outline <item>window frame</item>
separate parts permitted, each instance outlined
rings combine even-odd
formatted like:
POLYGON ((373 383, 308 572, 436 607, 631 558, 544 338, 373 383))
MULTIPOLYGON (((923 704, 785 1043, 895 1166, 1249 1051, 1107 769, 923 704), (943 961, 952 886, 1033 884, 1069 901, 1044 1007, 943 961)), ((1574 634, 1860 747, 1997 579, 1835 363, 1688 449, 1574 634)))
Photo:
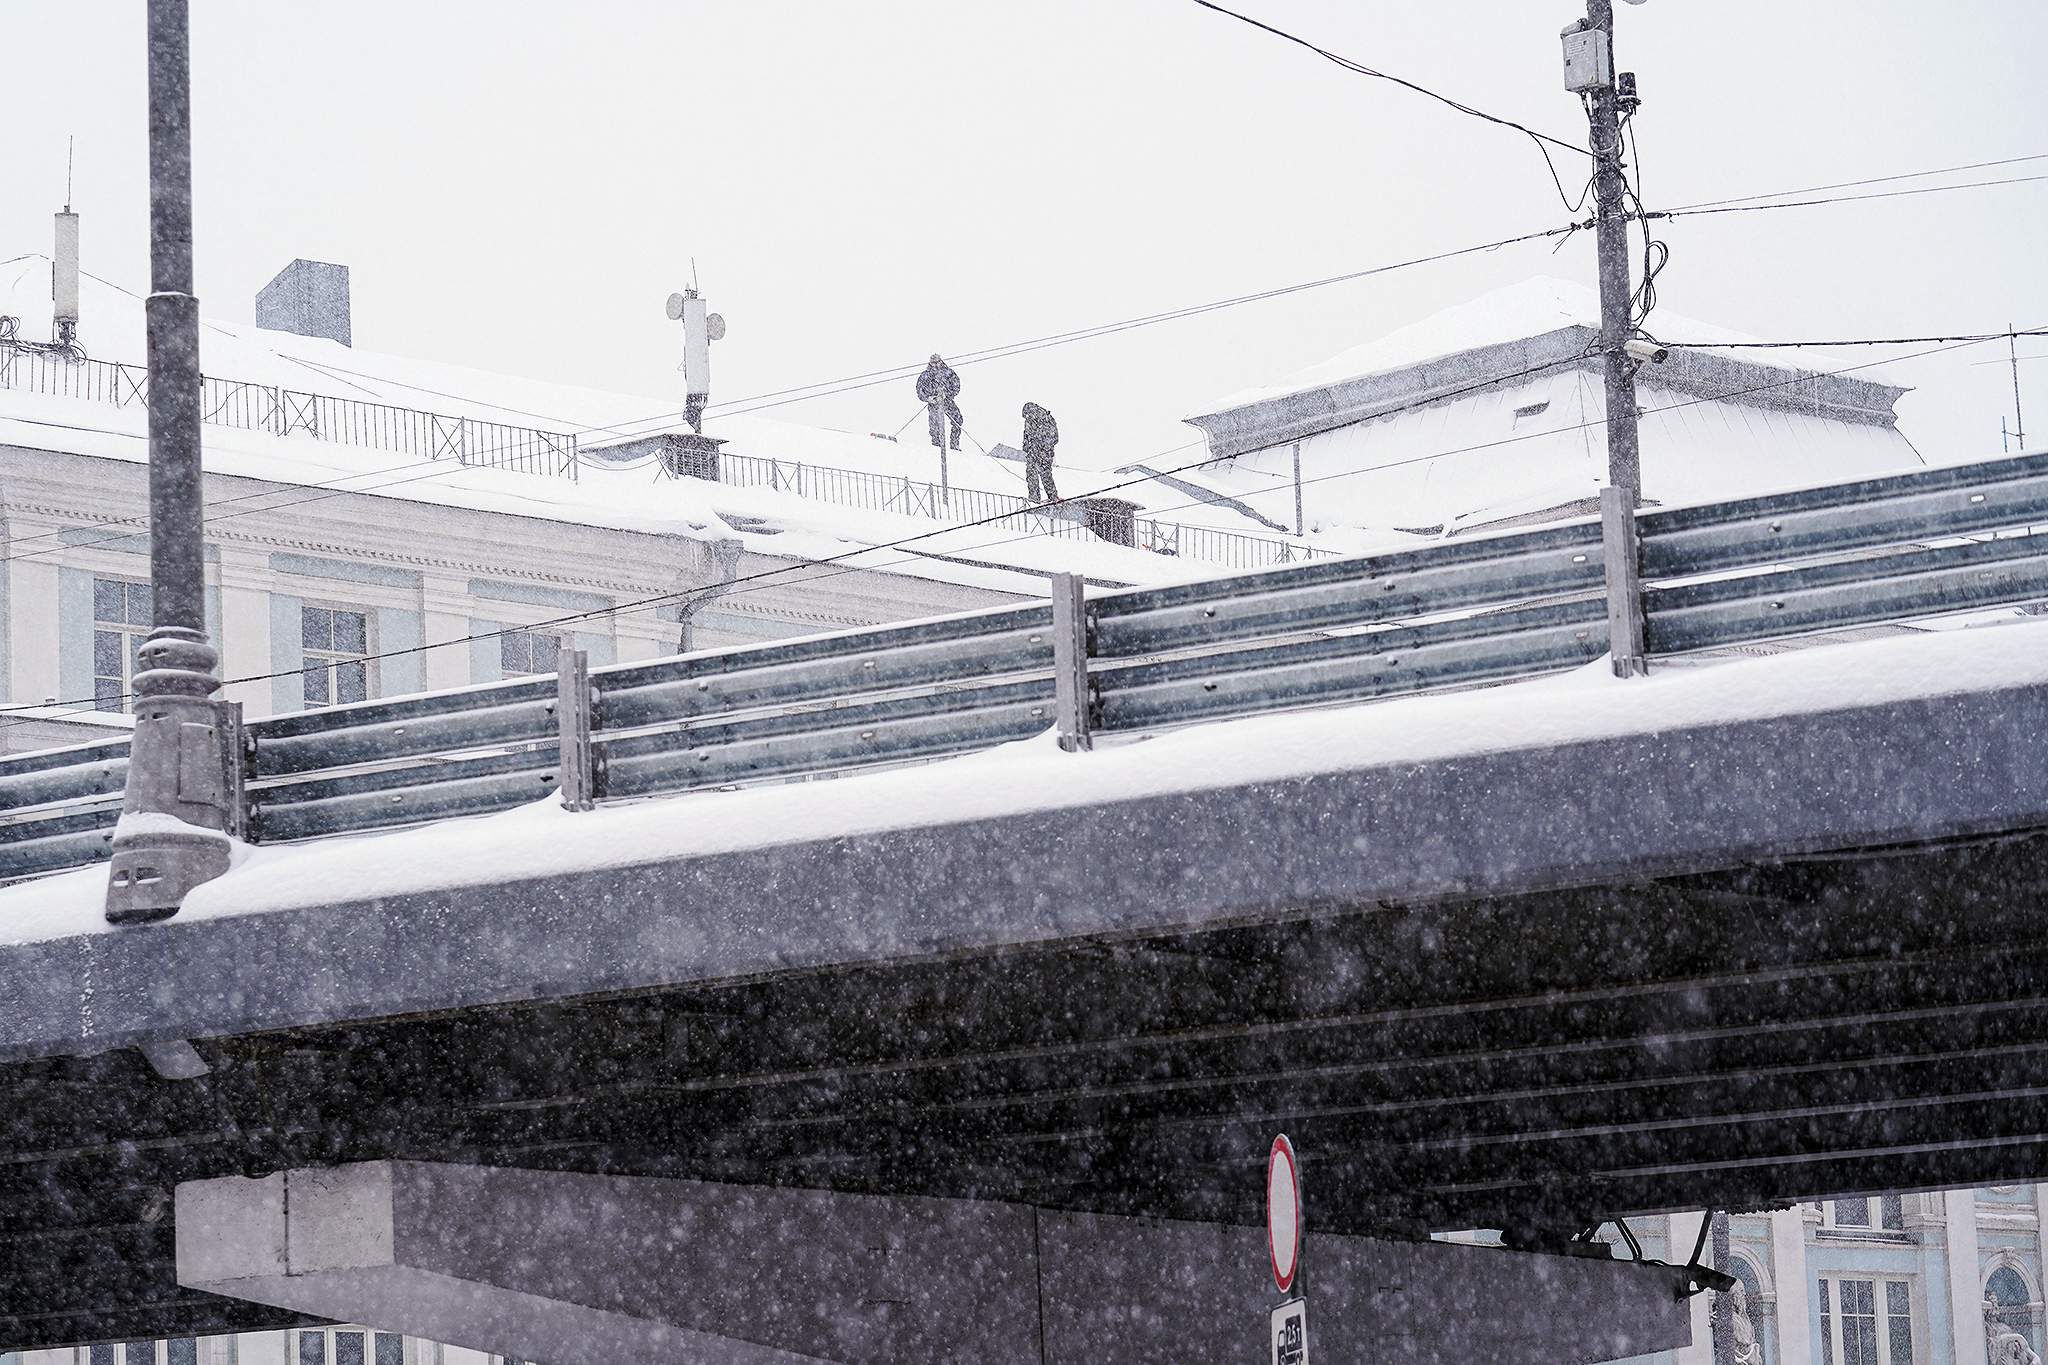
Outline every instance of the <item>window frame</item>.
POLYGON ((384 1331, 353 1324, 339 1324, 325 1327, 291 1329, 286 1365, 309 1365, 302 1343, 309 1337, 322 1337, 320 1365, 339 1365, 338 1335, 353 1334, 362 1336, 364 1347, 364 1365, 379 1365, 378 1348, 380 1339, 394 1339, 398 1340, 401 1365, 414 1365, 416 1355, 412 1338, 403 1334, 384 1331))
POLYGON ((139 669, 139 649, 153 628, 153 587, 151 582, 96 572, 92 572, 91 654, 93 706, 96 711, 118 713, 131 709, 135 677, 139 669), (124 642, 119 663, 119 677, 100 668, 99 645, 101 635, 116 636, 124 642), (122 589, 122 620, 116 621, 101 610, 102 586, 122 589), (102 696, 102 681, 114 682, 114 691, 102 696), (138 590, 142 601, 142 620, 135 619, 138 590))
POLYGON ((1914 1280, 1912 1276, 1865 1271, 1846 1271, 1817 1275, 1815 1309, 1823 1353, 1814 1365, 1844 1365, 1843 1284, 1870 1284, 1875 1325, 1876 1358, 1868 1365, 1902 1365, 1892 1359, 1890 1326, 1894 1317, 1889 1286, 1898 1285, 1904 1289, 1906 1305, 1905 1320, 1912 1360, 1903 1365, 1923 1365, 1926 1345, 1914 1280))
POLYGON ((558 675, 560 655, 574 647, 570 637, 543 629, 524 627, 508 627, 500 632, 500 673, 506 679, 529 677, 551 677, 558 675), (554 659, 544 668, 531 667, 534 662, 533 645, 546 640, 554 645, 554 659), (515 639, 525 644, 528 667, 523 669, 514 668, 505 658, 515 639))
POLYGON ((375 659, 375 611, 369 608, 316 601, 302 601, 300 610, 301 678, 301 704, 306 709, 323 709, 376 699, 378 692, 375 659), (362 624, 362 648, 360 652, 340 648, 335 645, 334 619, 337 615, 358 618, 362 624), (361 666, 364 695, 359 699, 339 699, 341 669, 356 664, 361 666), (329 643, 325 646, 306 644, 315 612, 327 617, 325 637, 329 643), (308 694, 308 685, 316 673, 322 680, 326 696, 321 700, 308 694))
POLYGON ((1873 1195, 1821 1201, 1822 1228, 1832 1234, 1887 1240, 1902 1240, 1910 1237, 1910 1231, 1906 1226, 1906 1213, 1903 1195, 1873 1195), (1843 1205, 1862 1205, 1865 1221, 1860 1223, 1840 1221, 1837 1210, 1843 1205), (1885 1206, 1894 1201, 1898 1210, 1897 1225, 1884 1224, 1885 1206))

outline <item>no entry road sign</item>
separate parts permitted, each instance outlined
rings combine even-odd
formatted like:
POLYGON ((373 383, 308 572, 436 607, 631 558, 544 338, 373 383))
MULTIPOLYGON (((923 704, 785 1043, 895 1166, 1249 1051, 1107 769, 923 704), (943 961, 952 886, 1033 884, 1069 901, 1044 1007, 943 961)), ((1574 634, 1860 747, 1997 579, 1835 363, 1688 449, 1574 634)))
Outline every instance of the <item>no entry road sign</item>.
POLYGON ((1299 1173, 1295 1152, 1285 1134, 1275 1137, 1269 1152, 1267 1179, 1267 1225, 1272 1273, 1277 1287, 1284 1294, 1292 1289, 1298 1272, 1302 1230, 1302 1212, 1299 1173))

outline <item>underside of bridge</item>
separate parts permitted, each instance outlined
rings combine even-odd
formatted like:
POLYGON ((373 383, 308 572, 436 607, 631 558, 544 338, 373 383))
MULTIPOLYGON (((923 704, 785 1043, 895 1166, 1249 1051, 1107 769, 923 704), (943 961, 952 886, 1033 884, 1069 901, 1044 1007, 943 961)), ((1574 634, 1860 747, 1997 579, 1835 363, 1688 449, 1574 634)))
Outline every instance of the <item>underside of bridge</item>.
POLYGON ((2048 927, 2040 913, 2048 831, 1814 855, 1711 872, 1509 896, 1340 905, 1193 931, 1104 935, 891 963, 754 973, 743 979, 198 1039, 205 1076, 167 1081, 132 1048, 0 1065, 0 1348, 252 1328, 292 1321, 292 1313, 178 1287, 171 1196, 181 1182, 387 1159, 991 1201, 1040 1209, 1248 1225, 1260 1220, 1266 1144, 1284 1130, 1302 1154, 1311 1232, 1401 1239, 1472 1226, 1565 1233, 1623 1214, 1686 1208, 1755 1209, 1826 1193, 2011 1182, 2048 1176, 2048 927))

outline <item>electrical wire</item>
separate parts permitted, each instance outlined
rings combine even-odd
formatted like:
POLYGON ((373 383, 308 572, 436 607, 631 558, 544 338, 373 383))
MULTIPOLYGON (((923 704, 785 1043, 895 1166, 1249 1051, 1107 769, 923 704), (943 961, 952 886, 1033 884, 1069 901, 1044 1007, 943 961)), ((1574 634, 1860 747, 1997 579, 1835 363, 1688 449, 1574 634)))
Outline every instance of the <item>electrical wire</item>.
POLYGON ((1879 184, 2048 160, 2048 153, 2044 153, 1846 181, 1802 187, 1783 191, 1696 202, 1680 206, 1678 211, 1690 211, 1722 206, 1742 204, 1879 184))
POLYGON ((1659 211, 1647 216, 1657 219, 1667 219, 1769 211, 1939 194, 1972 189, 2016 185, 2048 181, 2048 175, 2028 176, 1854 195, 1834 196, 1779 202, 1728 205, 1715 207, 1679 208, 1659 211))
MULTIPOLYGON (((2029 337, 2048 336, 2048 329, 2007 329, 1989 333, 1879 338, 1726 342, 1712 341, 1690 342, 1677 341, 1666 343, 1674 348, 1695 349, 1785 349, 1901 345, 1957 342, 1970 344, 2011 337, 2029 337)), ((2007 361, 2002 359, 1978 363, 2005 365, 2007 361)))
MULTIPOLYGON (((1076 499, 1066 498, 1006 511, 873 545, 859 546, 822 558, 783 565, 718 584, 655 595, 629 602, 446 640, 361 656, 350 661, 371 662, 502 637, 514 631, 530 631, 607 617, 615 617, 660 606, 741 595, 735 587, 839 563, 864 554, 878 553, 1035 512, 1046 512, 1076 499)), ((1495 377, 1409 405, 1417 407, 1577 361, 1578 356, 1495 377)), ((133 692, 117 696, 0 707, 0 715, 21 710, 43 711, 53 706, 96 709, 99 702, 132 700, 133 692)), ((295 675, 303 670, 282 670, 221 680, 221 686, 255 683, 295 675)), ((1087 496, 1094 497, 1153 480, 1158 475, 1148 473, 1092 490, 1087 496)), ((1205 457, 1159 473, 1172 475, 1215 463, 1215 457, 1205 457)), ((1146 457, 1151 460, 1205 443, 1196 439, 1146 457)), ((872 572, 891 565, 855 565, 838 572, 872 572)), ((971 551, 1011 542, 1003 540, 962 547, 971 551)))
POLYGON ((1443 104, 1463 114, 1516 131, 1529 137, 1543 159, 1560 197, 1569 212, 1577 213, 1584 204, 1584 189, 1576 206, 1568 196, 1546 144, 1583 155, 1591 155, 1586 148, 1545 134, 1517 122, 1488 113, 1419 84, 1374 68, 1323 48, 1309 40, 1209 0, 1192 0, 1199 6, 1234 19, 1304 48, 1348 71, 1371 78, 1390 82, 1443 104))
MULTIPOLYGON (((1133 328, 1360 279, 1466 255, 1484 253, 1528 241, 1574 232, 1576 228, 1559 228, 1449 251, 1234 297, 1047 336, 970 353, 954 362, 961 365, 999 358, 1133 328)), ((301 360, 303 366, 335 376, 348 375, 540 420, 560 423, 564 420, 554 415, 487 402, 480 403, 458 394, 386 378, 364 371, 301 360)), ((755 395, 755 399, 773 399, 782 394, 802 394, 786 402, 796 402, 873 385, 837 380, 755 395), (803 392, 809 389, 825 389, 816 393, 803 392)), ((340 490, 344 492, 372 492, 380 488, 453 476, 481 465, 457 465, 437 468, 411 477, 371 486, 340 490)), ((579 435, 595 432, 623 433, 627 427, 662 423, 685 415, 680 410, 601 426, 580 428, 568 434, 579 435)), ((38 539, 57 538, 66 532, 97 528, 136 527, 143 519, 130 517, 90 522, 21 539, 16 545, 38 539)), ((147 438, 137 433, 26 418, 7 419, 59 429, 110 435, 139 440, 147 438)), ((850 377, 880 383, 908 377, 923 366, 922 360, 911 366, 900 366, 850 377)), ((347 479, 368 477, 414 468, 416 460, 405 464, 338 476, 334 479, 300 487, 328 487, 347 479)), ((217 505, 288 491, 283 489, 269 489, 222 500, 217 505)), ((284 501, 256 511, 276 511, 323 498, 284 501)), ((83 548, 127 538, 128 531, 83 546, 65 545, 64 549, 83 548)), ((783 405, 776 402, 760 402, 740 409, 741 413, 783 405)), ((621 470, 641 467, 647 460, 614 467, 621 470)), ((101 281, 112 287, 134 295, 116 282, 101 281)), ((0 557, 1 564, 18 557, 12 553, 0 557)), ((730 400, 734 404, 751 403, 754 399, 730 400)))
POLYGON ((1443 104, 1461 113, 1514 130, 1542 142, 1583 155, 1588 155, 1587 149, 1540 132, 1517 122, 1488 113, 1414 82, 1368 66, 1323 48, 1309 40, 1209 0, 1192 0, 1199 6, 1229 17, 1300 46, 1354 73, 1390 82, 1443 104))
MULTIPOLYGON (((1235 296, 952 355, 948 362, 956 366, 972 365, 1298 293, 1352 282, 1436 262, 1492 252, 1531 241, 1567 236, 1581 229, 1568 225, 1235 296)), ((914 362, 710 404, 706 415, 737 416, 898 381, 915 376, 927 362, 922 358, 914 362)), ((557 417, 496 403, 480 402, 457 394, 321 362, 316 368, 547 421, 562 421, 557 417)), ((605 433, 627 436, 641 433, 628 429, 659 425, 685 416, 682 409, 572 429, 570 435, 605 433)))

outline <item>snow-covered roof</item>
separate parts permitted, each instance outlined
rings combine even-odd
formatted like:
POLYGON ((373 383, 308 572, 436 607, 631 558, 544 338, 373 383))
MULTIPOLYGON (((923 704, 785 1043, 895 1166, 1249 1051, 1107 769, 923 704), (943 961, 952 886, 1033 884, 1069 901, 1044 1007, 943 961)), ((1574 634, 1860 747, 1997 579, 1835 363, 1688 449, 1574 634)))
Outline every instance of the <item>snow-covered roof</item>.
MULTIPOLYGON (((1597 292, 1578 283, 1550 277, 1533 277, 1453 306, 1265 385, 1238 391, 1217 401, 1209 411, 1220 412, 1275 398, 1409 369, 1435 360, 1546 335, 1567 328, 1600 329, 1600 307, 1597 292)), ((1659 308, 1654 317, 1654 331, 1661 337, 1705 347, 1749 344, 1761 339, 1659 308)))
MULTIPOLYGON (((686 431, 678 395, 661 398, 566 385, 349 347, 335 341, 203 318, 201 343, 202 369, 211 376, 575 435, 592 462, 603 462, 605 450, 661 433, 686 431)), ((720 416, 714 406, 705 423, 705 434, 724 439, 730 453, 926 483, 941 483, 941 457, 919 419, 897 437, 816 427, 750 413, 720 416)), ((139 362, 145 352, 142 298, 132 291, 87 273, 82 277, 79 341, 94 358, 139 362)), ((0 313, 19 318, 23 339, 49 339, 51 260, 32 254, 0 262, 0 313)), ((944 481, 952 487, 1020 498, 1025 492, 1024 472, 1016 460, 994 457, 970 434, 962 449, 944 454, 944 481)), ((1086 495, 1120 481, 1065 462, 1058 469, 1062 493, 1086 495)), ((1167 489, 1138 484, 1109 491, 1148 510, 1185 501, 1167 489)), ((1246 533, 1263 531, 1254 521, 1212 517, 1203 523, 1246 533)))
MULTIPOLYGON (((1571 367, 1319 433, 1300 442, 1303 499, 1311 532, 1343 526, 1405 530, 1426 535, 1455 534, 1546 512, 1582 515, 1607 479, 1604 390, 1597 374, 1571 367)), ((1638 380, 1643 493, 1663 506, 1705 502, 1917 469, 1924 462, 1897 428, 1848 421, 1828 413, 1696 397, 1642 375, 1638 380)), ((1204 469, 1206 477, 1262 514, 1292 520, 1294 495, 1292 447, 1252 451, 1204 469)))
MULTIPOLYGON (((1173 582, 1202 572, 1190 563, 1077 535, 1053 538, 988 526, 942 530, 928 518, 841 504, 774 489, 662 477, 649 460, 617 465, 596 457, 607 443, 685 428, 678 402, 551 383, 346 347, 334 341, 202 319, 201 364, 208 376, 573 435, 595 454, 583 461, 579 479, 449 462, 428 477, 389 478, 407 457, 376 447, 208 424, 203 430, 206 469, 285 483, 345 487, 380 496, 620 529, 743 541, 751 551, 816 559, 908 536, 928 537, 872 562, 895 572, 1016 591, 1035 591, 1049 571, 1077 572, 1103 583, 1173 582), (1026 577, 984 569, 1020 569, 1026 577)), ((920 426, 900 442, 743 414, 706 420, 706 434, 726 439, 726 452, 881 476, 938 482, 938 458, 920 426)), ((0 442, 130 462, 143 460, 146 415, 140 407, 0 388, 0 442)), ((145 352, 142 298, 88 273, 81 280, 79 343, 95 358, 136 363, 145 352)), ((22 340, 50 340, 50 260, 33 254, 0 262, 0 313, 18 318, 22 340)), ((1021 497, 1021 468, 971 449, 949 454, 946 473, 951 487, 1021 497)), ((1082 492, 1115 479, 1062 468, 1061 476, 1082 492)), ((1255 522, 1240 519, 1230 530, 1264 532, 1255 522)), ((1141 502, 1143 487, 1114 493, 1141 502)))

